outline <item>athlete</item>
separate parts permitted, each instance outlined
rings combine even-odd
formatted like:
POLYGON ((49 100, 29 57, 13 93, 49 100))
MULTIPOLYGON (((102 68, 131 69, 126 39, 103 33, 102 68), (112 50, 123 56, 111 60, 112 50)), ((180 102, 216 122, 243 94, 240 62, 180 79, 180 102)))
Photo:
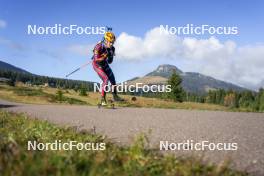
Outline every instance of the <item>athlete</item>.
POLYGON ((106 104, 107 106, 106 97, 105 87, 108 83, 109 80, 111 84, 113 89, 112 92, 114 101, 124 101, 122 98, 117 95, 116 84, 115 76, 114 75, 109 65, 113 62, 113 60, 115 53, 115 48, 113 45, 115 41, 115 35, 111 31, 107 31, 104 35, 104 39, 98 43, 96 45, 94 48, 93 52, 94 52, 92 64, 94 69, 97 73, 103 82, 102 84, 101 99, 101 105, 105 106, 106 104))

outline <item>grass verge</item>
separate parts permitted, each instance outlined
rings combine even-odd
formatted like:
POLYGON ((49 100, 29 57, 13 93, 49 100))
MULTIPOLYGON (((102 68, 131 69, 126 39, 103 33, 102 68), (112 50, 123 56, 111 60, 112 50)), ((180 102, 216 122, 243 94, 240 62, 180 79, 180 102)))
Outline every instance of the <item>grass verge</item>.
MULTIPOLYGON (((63 104, 70 104, 89 105, 96 106, 99 102, 100 98, 100 94, 97 92, 89 92, 89 96, 80 96, 79 93, 72 90, 61 90, 63 93, 63 97, 59 97, 56 93, 60 90, 56 88, 41 88, 21 86, 12 87, 8 86, 0 86, 0 98, 11 101, 19 102, 23 103, 42 104, 52 104, 56 103, 63 104)), ((223 106, 210 104, 202 103, 187 102, 179 103, 171 101, 168 101, 156 98, 136 97, 136 101, 132 101, 132 96, 126 95, 120 95, 127 101, 123 102, 115 102, 116 107, 135 107, 158 108, 181 109, 211 110, 224 111, 230 111, 230 109, 223 106)), ((112 95, 108 94, 106 99, 111 99, 112 95)))
POLYGON ((77 98, 70 97, 64 96, 58 96, 55 92, 54 94, 43 91, 43 89, 39 88, 31 88, 22 86, 18 87, 2 86, 0 86, 1 90, 0 91, 0 97, 7 100, 25 103, 45 104, 55 103, 72 104, 84 105, 88 105, 90 104, 85 101, 83 101, 77 98))
POLYGON ((189 175, 202 176, 241 176, 247 174, 228 169, 228 166, 216 166, 203 164, 198 160, 177 158, 171 155, 162 155, 158 152, 146 149, 147 139, 142 135, 129 147, 118 146, 102 136, 86 131, 77 131, 76 128, 59 127, 46 121, 42 121, 30 118, 23 114, 16 114, 10 113, 0 110, 0 171, 1 175, 89 175, 107 175, 124 176, 129 175, 133 176, 138 175, 170 175, 185 176, 189 175), (46 143, 56 140, 60 140, 63 142, 71 141, 86 142, 92 142, 97 143, 102 142, 106 142, 106 150, 91 151, 85 150, 78 150, 40 151, 42 150, 30 151, 27 150, 27 141, 34 141, 46 143))

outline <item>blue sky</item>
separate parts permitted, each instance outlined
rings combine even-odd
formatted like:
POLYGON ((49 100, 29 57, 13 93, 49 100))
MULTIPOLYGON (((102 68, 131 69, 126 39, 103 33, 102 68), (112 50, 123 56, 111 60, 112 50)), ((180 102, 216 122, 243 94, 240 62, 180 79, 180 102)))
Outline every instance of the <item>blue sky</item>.
MULTIPOLYGON (((50 35, 27 35, 27 25, 51 26, 55 24, 60 24, 65 25, 76 24, 79 26, 111 26, 118 37, 121 33, 140 38, 144 40, 145 33, 162 24, 173 26, 182 26, 189 23, 197 25, 206 24, 217 26, 237 26, 239 29, 239 35, 222 35, 212 36, 208 35, 192 36, 187 36, 199 40, 203 39, 207 40, 211 37, 215 37, 223 46, 225 42, 230 40, 235 43, 237 52, 235 56, 245 55, 242 52, 253 53, 258 46, 262 47, 264 39, 263 31, 264 27, 264 5, 263 1, 241 1, 235 0, 209 1, 205 0, 197 1, 171 1, 123 1, 119 0, 113 1, 55 1, 51 0, 43 1, 37 1, 29 0, 25 1, 13 0, 0 0, 0 24, 0 60, 1 60, 25 69, 35 74, 59 77, 63 78, 67 73, 86 62, 90 58, 92 51, 88 50, 86 55, 75 53, 68 50, 72 46, 76 46, 83 47, 94 44, 102 38, 102 35, 73 35, 69 36, 65 35, 56 36, 50 35)), ((136 76, 142 76, 156 68, 160 64, 165 64, 169 63, 175 65, 184 71, 196 71, 213 76, 219 79, 225 80, 228 75, 214 73, 213 69, 207 69, 207 71, 203 72, 206 63, 214 64, 210 61, 200 61, 182 58, 186 56, 178 55, 174 59, 166 58, 162 58, 158 55, 152 55, 147 59, 118 59, 113 63, 112 67, 118 82, 126 80, 136 76)), ((244 67, 247 62, 246 57, 240 64, 236 65, 237 60, 231 61, 238 70, 236 76, 242 70, 246 73, 238 78, 234 77, 227 81, 253 88, 262 84, 264 79, 260 74, 260 79, 250 80, 250 77, 262 73, 261 71, 252 73, 244 67)), ((94 72, 90 66, 71 76, 71 78, 84 80, 99 81, 98 77, 94 72)), ((261 52, 256 57, 256 65, 260 64, 258 57, 263 57, 261 52)), ((226 74, 233 73, 231 68, 226 74)), ((183 41, 186 36, 182 36, 183 41)), ((256 68, 248 68, 252 70, 256 68)), ((198 42, 198 45, 203 42, 198 42)))

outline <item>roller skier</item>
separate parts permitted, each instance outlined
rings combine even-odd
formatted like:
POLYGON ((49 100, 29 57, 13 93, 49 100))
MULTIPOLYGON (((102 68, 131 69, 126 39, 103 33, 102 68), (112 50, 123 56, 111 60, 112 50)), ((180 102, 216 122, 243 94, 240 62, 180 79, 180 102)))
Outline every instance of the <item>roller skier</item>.
POLYGON ((107 105, 105 87, 108 83, 108 80, 111 84, 112 88, 113 101, 124 101, 124 99, 123 99, 117 95, 116 82, 114 74, 111 69, 109 65, 113 62, 113 59, 115 55, 115 48, 113 45, 116 39, 114 34, 112 31, 109 31, 105 32, 103 40, 96 44, 93 51, 92 64, 93 68, 98 75, 102 81, 101 98, 101 103, 102 107, 107 105))

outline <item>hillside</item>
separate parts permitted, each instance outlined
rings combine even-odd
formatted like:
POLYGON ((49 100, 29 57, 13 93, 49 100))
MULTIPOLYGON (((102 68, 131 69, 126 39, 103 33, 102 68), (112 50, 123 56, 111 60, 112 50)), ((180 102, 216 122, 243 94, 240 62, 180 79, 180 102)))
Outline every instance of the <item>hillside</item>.
POLYGON ((60 78, 45 76, 34 74, 20 68, 14 66, 10 64, 0 61, 0 78, 6 78, 15 81, 26 83, 30 85, 43 85, 47 84, 51 87, 67 88, 74 89, 86 88, 88 90, 93 90, 93 82, 79 80, 75 80, 60 78))
POLYGON ((166 84, 166 83, 168 79, 174 71, 180 75, 182 79, 182 85, 184 89, 188 92, 194 93, 203 94, 209 91, 209 90, 222 89, 228 90, 231 89, 236 91, 240 91, 247 90, 244 88, 228 82, 221 81, 209 76, 194 72, 184 72, 175 66, 173 65, 164 64, 159 66, 153 71, 149 73, 142 77, 137 77, 131 80, 128 80, 128 84, 142 83, 145 84, 166 84))
POLYGON ((29 73, 29 72, 25 70, 12 65, 7 63, 0 60, 0 70, 6 70, 22 73, 29 73))

